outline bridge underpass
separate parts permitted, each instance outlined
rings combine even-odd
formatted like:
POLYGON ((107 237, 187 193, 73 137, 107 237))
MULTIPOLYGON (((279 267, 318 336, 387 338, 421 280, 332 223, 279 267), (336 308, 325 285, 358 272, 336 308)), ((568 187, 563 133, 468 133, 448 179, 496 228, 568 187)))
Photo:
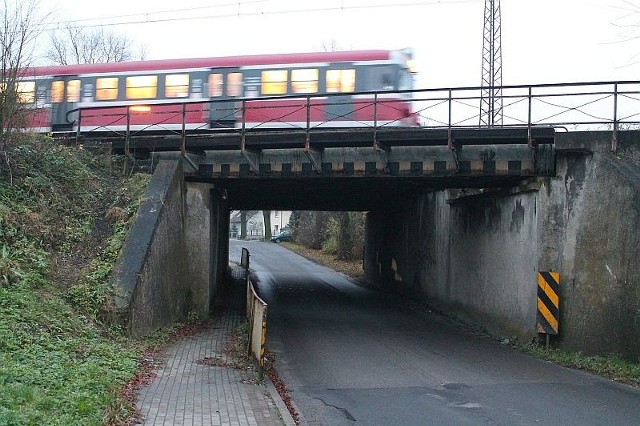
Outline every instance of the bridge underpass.
MULTIPOLYGON (((372 155, 372 150, 350 152, 355 163, 365 168, 352 176, 305 174, 301 164, 311 162, 303 152, 284 155, 299 159, 291 162, 295 176, 261 176, 259 172, 223 177, 214 173, 207 154, 194 169, 193 156, 190 161, 160 161, 154 174, 157 197, 149 196, 150 205, 140 207, 144 218, 145 208, 157 223, 131 230, 144 234, 140 239, 158 239, 144 247, 146 251, 137 257, 125 254, 117 269, 136 277, 119 303, 123 310, 138 313, 139 319, 129 316, 133 334, 142 334, 184 316, 185 309, 208 313, 211 302, 220 288, 228 256, 228 213, 230 209, 369 210, 364 270, 369 280, 406 294, 412 294, 499 334, 527 339, 536 333, 536 272, 539 270, 560 271, 561 281, 569 284, 561 287, 560 345, 593 353, 615 350, 618 354, 637 355, 637 263, 632 261, 640 235, 632 231, 638 218, 637 166, 625 166, 624 152, 629 152, 629 158, 637 158, 637 132, 626 132, 619 137, 622 148, 616 157, 609 152, 610 132, 556 134, 554 164, 556 177, 548 176, 550 169, 541 173, 543 176, 452 172, 445 176, 423 169, 423 175, 392 176, 387 167, 378 174, 366 176, 366 158, 355 161, 355 155, 372 155), (139 278, 166 280, 167 291, 143 290, 139 278), (177 289, 170 286, 190 276, 190 289, 177 289), (138 310, 128 309, 132 298, 143 297, 138 310), (136 327, 147 308, 156 312, 136 327), (169 311, 158 308, 171 301, 169 311), (602 294, 603 281, 609 292, 602 294)), ((234 154, 238 162, 229 164, 229 171, 241 169, 249 160, 243 155, 234 154)), ((523 160, 522 151, 531 158, 531 149, 525 144, 511 153, 523 160)), ((269 164, 279 164, 268 155, 282 156, 282 154, 263 153, 262 159, 271 158, 269 164)))
POLYGON ((152 240, 137 262, 121 261, 116 271, 128 271, 134 282, 126 285, 118 306, 129 322, 132 334, 142 334, 183 317, 188 310, 206 314, 221 285, 228 256, 228 211, 232 209, 368 210, 365 271, 369 280, 406 294, 411 294, 500 335, 529 339, 536 333, 536 271, 559 271, 562 285, 559 345, 592 353, 614 352, 631 357, 638 353, 638 267, 629 256, 640 246, 638 232, 632 232, 638 219, 637 164, 628 165, 622 153, 637 159, 637 131, 618 134, 619 154, 610 154, 611 132, 581 132, 554 135, 553 143, 531 145, 525 137, 519 143, 469 144, 397 145, 384 149, 374 146, 291 147, 278 150, 271 147, 229 150, 224 144, 213 150, 160 154, 154 178, 158 186, 150 189, 149 206, 140 207, 157 221, 137 231, 152 240), (168 290, 145 289, 144 282, 159 279, 168 290), (189 278, 189 289, 170 287, 189 278), (130 304, 136 298, 142 307, 133 309, 130 304), (608 283, 606 298, 602 294, 602 282, 608 283))

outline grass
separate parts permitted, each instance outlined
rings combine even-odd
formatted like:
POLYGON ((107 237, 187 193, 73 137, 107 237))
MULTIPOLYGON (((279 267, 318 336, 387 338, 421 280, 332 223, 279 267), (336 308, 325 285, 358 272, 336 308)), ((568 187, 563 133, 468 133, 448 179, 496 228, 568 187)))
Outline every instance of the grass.
POLYGON ((131 396, 125 391, 140 373, 140 360, 151 343, 131 341, 100 323, 99 316, 109 293, 108 277, 128 229, 128 222, 135 214, 137 202, 149 178, 136 175, 122 180, 110 172, 122 168, 111 165, 111 157, 98 157, 81 149, 61 146, 42 136, 17 141, 4 147, 0 170, 0 425, 81 425, 126 424, 134 412, 131 396), (104 210, 119 205, 126 214, 110 224, 104 221, 104 210))
POLYGON ((364 274, 361 260, 357 260, 349 261, 336 259, 334 255, 326 253, 321 250, 312 249, 290 242, 282 242, 280 245, 306 258, 314 261, 353 278, 362 278, 364 274))
POLYGON ((587 371, 607 378, 619 382, 628 384, 633 386, 640 387, 640 364, 627 361, 616 356, 588 356, 581 353, 571 352, 558 349, 547 349, 537 344, 531 343, 518 347, 522 350, 538 358, 571 368, 587 371))

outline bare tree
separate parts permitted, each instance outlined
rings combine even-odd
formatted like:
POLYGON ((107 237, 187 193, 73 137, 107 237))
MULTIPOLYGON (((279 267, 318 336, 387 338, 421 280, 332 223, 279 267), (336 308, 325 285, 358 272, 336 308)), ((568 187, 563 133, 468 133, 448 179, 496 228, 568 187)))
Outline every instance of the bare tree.
POLYGON ((44 55, 54 64, 61 65, 88 63, 98 63, 121 62, 138 59, 143 60, 145 56, 145 48, 141 47, 138 53, 134 53, 133 41, 125 35, 107 31, 102 28, 88 29, 75 26, 68 22, 63 29, 51 33, 50 46, 44 55))
POLYGON ((343 49, 339 43, 334 39, 331 39, 327 41, 323 41, 320 46, 320 50, 326 52, 333 52, 343 50, 343 49))
POLYGON ((36 38, 42 33, 42 24, 44 17, 39 18, 38 9, 38 0, 3 0, 0 7, 0 68, 0 150, 7 166, 10 170, 10 162, 7 147, 15 130, 25 128, 25 112, 23 95, 19 86, 19 82, 27 71, 34 54, 36 38))

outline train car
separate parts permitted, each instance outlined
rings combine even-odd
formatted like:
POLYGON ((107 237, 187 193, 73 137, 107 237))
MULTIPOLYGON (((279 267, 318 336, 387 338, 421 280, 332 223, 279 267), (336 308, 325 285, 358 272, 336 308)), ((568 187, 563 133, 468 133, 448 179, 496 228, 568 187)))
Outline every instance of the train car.
POLYGON ((318 127, 333 127, 379 125, 407 126, 418 124, 411 106, 411 93, 406 91, 412 89, 411 51, 407 50, 364 50, 349 51, 144 61, 28 68, 17 87, 22 100, 31 110, 31 127, 39 132, 62 132, 71 131, 90 132, 155 131, 202 130, 244 127, 248 128, 305 126, 318 127))

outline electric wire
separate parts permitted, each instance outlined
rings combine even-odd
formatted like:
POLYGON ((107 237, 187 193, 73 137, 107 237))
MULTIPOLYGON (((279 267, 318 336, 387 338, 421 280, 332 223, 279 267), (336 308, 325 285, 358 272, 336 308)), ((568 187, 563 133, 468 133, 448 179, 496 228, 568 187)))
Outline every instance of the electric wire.
MULTIPOLYGON (((292 14, 317 13, 340 11, 350 11, 385 8, 396 8, 428 6, 443 6, 456 4, 477 3, 483 0, 447 0, 412 1, 400 3, 389 3, 319 7, 314 8, 286 9, 266 11, 239 11, 232 13, 224 13, 199 16, 175 16, 164 18, 157 18, 149 19, 149 17, 161 14, 174 13, 199 9, 230 7, 251 3, 259 3, 269 0, 255 0, 251 2, 240 2, 194 8, 176 9, 127 15, 120 15, 111 17, 89 18, 67 21, 68 28, 93 28, 173 22, 218 19, 223 19, 235 17, 243 18, 272 16, 292 14), (118 19, 139 16, 144 19, 124 20, 91 24, 83 24, 83 22, 100 21, 108 21, 112 19, 118 19)), ((52 24, 48 23, 44 31, 54 31, 61 28, 60 23, 52 24)))

